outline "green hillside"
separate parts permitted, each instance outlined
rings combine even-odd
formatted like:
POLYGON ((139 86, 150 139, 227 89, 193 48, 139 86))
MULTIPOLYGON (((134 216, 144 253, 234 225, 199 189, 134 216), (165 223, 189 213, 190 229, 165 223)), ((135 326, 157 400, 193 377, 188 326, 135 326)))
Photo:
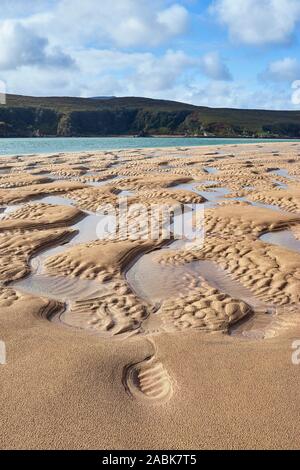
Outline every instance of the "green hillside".
POLYGON ((0 137, 64 136, 103 136, 126 135, 174 135, 230 137, 267 137, 300 138, 300 111, 272 111, 228 109, 200 107, 178 102, 130 97, 105 99, 65 97, 53 97, 45 98, 8 95, 6 105, 0 105, 0 137))

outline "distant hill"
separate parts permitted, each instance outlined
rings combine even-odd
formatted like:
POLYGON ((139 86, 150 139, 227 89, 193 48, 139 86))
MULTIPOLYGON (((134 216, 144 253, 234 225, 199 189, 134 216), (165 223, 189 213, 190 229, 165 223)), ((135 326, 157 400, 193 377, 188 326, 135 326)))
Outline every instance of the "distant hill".
POLYGON ((99 96, 95 97, 91 97, 90 99, 94 99, 105 100, 109 100, 115 98, 115 96, 99 96))
POLYGON ((145 98, 127 97, 120 98, 112 97, 85 98, 67 97, 33 97, 13 95, 8 95, 6 105, 0 105, 0 137, 66 136, 101 136, 134 135, 142 136, 153 135, 175 135, 221 137, 261 137, 300 138, 300 111, 269 111, 200 107, 173 101, 157 100, 145 98))

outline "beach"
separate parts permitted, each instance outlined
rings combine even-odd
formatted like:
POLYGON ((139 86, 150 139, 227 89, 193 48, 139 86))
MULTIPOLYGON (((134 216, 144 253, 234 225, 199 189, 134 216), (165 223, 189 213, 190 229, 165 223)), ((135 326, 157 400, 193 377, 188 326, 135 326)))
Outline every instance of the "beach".
POLYGON ((6 364, 0 364, 1 424, 0 449, 299 449, 300 402, 298 357, 293 346, 300 338, 299 298, 300 294, 300 143, 292 141, 191 147, 153 148, 10 156, 0 156, 0 337, 6 348, 6 364), (204 217, 194 220, 203 237, 192 242, 184 237, 175 240, 167 233, 163 214, 150 225, 157 235, 144 222, 152 216, 153 206, 168 206, 173 211, 190 205, 204 217), (114 209, 118 222, 105 239, 98 235, 108 208, 114 209), (120 223, 120 201, 126 201, 128 209, 126 227, 120 223), (132 236, 138 226, 141 237, 132 236))

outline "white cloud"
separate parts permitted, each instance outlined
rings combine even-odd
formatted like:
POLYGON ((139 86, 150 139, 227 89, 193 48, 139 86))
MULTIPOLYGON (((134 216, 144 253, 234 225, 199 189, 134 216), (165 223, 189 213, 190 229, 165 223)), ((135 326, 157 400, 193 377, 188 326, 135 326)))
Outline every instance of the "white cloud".
POLYGON ((229 84, 224 82, 212 81, 204 84, 195 82, 181 90, 181 100, 201 106, 228 108, 259 109, 275 109, 279 110, 286 109, 295 109, 291 104, 290 89, 288 88, 281 90, 267 86, 261 86, 255 89, 247 83, 237 82, 229 84))
POLYGON ((2 75, 5 79, 10 93, 21 93, 26 87, 26 93, 40 95, 51 94, 87 96, 112 95, 133 95, 152 96, 165 93, 170 90, 172 91, 176 85, 184 80, 186 69, 190 67, 198 67, 197 62, 182 52, 169 50, 161 56, 157 57, 152 53, 138 53, 122 52, 115 50, 80 49, 71 51, 76 63, 79 72, 75 74, 73 69, 62 69, 58 75, 56 69, 37 68, 33 69, 30 65, 23 66, 21 74, 14 70, 5 71, 2 75))
POLYGON ((175 4, 170 7, 164 10, 158 12, 157 17, 157 23, 162 25, 170 35, 177 35, 185 31, 187 25, 188 19, 188 12, 184 7, 177 4, 175 4))
POLYGON ((200 58, 191 56, 180 50, 168 50, 163 54, 158 56, 153 53, 131 52, 123 52, 116 50, 79 49, 81 50, 72 50, 71 55, 76 59, 76 63, 81 71, 82 81, 86 83, 84 95, 106 94, 99 89, 103 86, 105 90, 109 90, 109 94, 138 94, 151 96, 166 93, 180 84, 187 83, 195 76, 212 78, 216 80, 225 80, 230 75, 227 68, 221 62, 218 54, 213 53, 200 58), (106 86, 103 76, 107 78, 106 86))
POLYGON ((217 16, 218 20, 228 28, 231 38, 235 41, 251 45, 255 45, 285 43, 291 39, 297 24, 300 20, 300 0, 215 0, 211 8, 211 13, 217 16))
POLYGON ((292 91, 291 101, 293 105, 298 106, 300 105, 300 80, 297 80, 292 83, 292 87, 293 93, 292 91))
MULTIPOLYGON (((233 79, 230 70, 218 52, 198 53, 208 45, 196 43, 200 39, 182 36, 188 29, 190 16, 187 9, 195 0, 115 0, 109 3, 102 0, 7 0, 1 0, 0 41, 0 78, 6 80, 8 92, 39 95, 97 96, 101 95, 140 96, 178 100, 206 106, 249 107, 282 109, 291 107, 291 89, 280 82, 297 78, 299 64, 296 59, 288 58, 270 63, 265 72, 268 83, 254 81, 256 59, 252 63, 254 71, 248 82, 225 82, 233 79), (71 65, 75 64, 77 68, 75 73, 71 65)), ((212 0, 213 6, 212 10, 219 21, 228 27, 232 39, 236 42, 256 45, 286 42, 291 38, 300 17, 300 0, 212 0)), ((217 45, 213 32, 209 38, 211 50, 216 51, 217 45)))
POLYGON ((57 8, 52 10, 52 14, 43 17, 43 25, 39 14, 37 21, 32 17, 30 22, 35 23, 36 28, 47 28, 52 41, 55 42, 57 37, 63 38, 68 45, 90 44, 91 41, 100 48, 107 47, 113 45, 124 48, 130 47, 157 46, 170 40, 186 31, 189 17, 187 9, 176 3, 171 3, 167 0, 115 0, 111 3, 97 0, 62 0, 57 4, 57 8), (77 25, 71 28, 70 25, 77 25))
POLYGON ((53 0, 25 0, 27 1, 21 0, 1 0, 1 19, 11 19, 24 17, 38 13, 52 6, 53 6, 53 0))
POLYGON ((270 63, 265 71, 261 76, 264 79, 275 81, 291 81, 291 82, 295 80, 300 79, 300 61, 295 58, 290 58, 288 57, 281 60, 275 61, 270 63))
MULTIPOLYGON (((14 70, 6 71, 4 77, 7 84, 7 92, 41 96, 50 95, 79 96, 84 97, 106 95, 129 96, 140 96, 180 101, 198 105, 213 107, 253 108, 262 109, 297 109, 296 102, 292 105, 291 98, 291 90, 288 86, 281 89, 263 83, 255 89, 255 84, 233 82, 229 83, 214 80, 208 81, 195 74, 186 76, 186 69, 185 60, 191 59, 182 57, 181 71, 173 69, 173 75, 166 73, 167 63, 170 67, 173 56, 174 63, 181 53, 177 51, 170 51, 168 59, 164 54, 159 60, 152 54, 121 53, 117 51, 91 51, 87 54, 82 51, 75 55, 80 73, 75 73, 70 69, 61 69, 59 75, 55 69, 23 67, 21 74, 14 70), (154 65, 156 78, 154 82, 147 78, 147 68, 154 65), (143 67, 137 68, 137 60, 144 63, 143 67)), ((295 90, 295 95, 299 96, 299 90, 295 90)))
POLYGON ((226 64, 222 62, 221 58, 217 52, 213 52, 205 55, 201 58, 200 63, 201 68, 203 73, 209 78, 216 80, 220 80, 227 81, 232 80, 231 74, 226 64))
POLYGON ((10 92, 19 93, 26 87, 26 93, 33 94, 51 94, 88 96, 111 95, 125 95, 146 96, 162 98, 166 97, 178 99, 177 90, 184 90, 193 79, 208 76, 202 72, 203 66, 203 58, 195 58, 179 50, 167 50, 164 54, 157 56, 153 53, 122 52, 117 50, 73 49, 68 51, 76 62, 78 73, 74 74, 74 70, 65 68, 60 70, 59 76, 56 69, 40 67, 35 70, 29 65, 22 67, 22 74, 14 70, 5 73, 5 77, 10 92), (31 79, 27 79, 31 74, 31 79))
POLYGON ((61 67, 67 67, 73 64, 71 57, 62 52, 58 46, 52 49, 48 49, 48 42, 47 38, 38 35, 20 23, 12 20, 6 20, 0 24, 0 70, 16 69, 22 66, 31 65, 37 65, 61 67))
POLYGON ((184 73, 187 68, 195 66, 195 61, 191 58, 181 51, 176 51, 168 50, 164 56, 158 58, 151 54, 145 55, 144 60, 139 62, 135 73, 133 77, 133 81, 143 87, 150 92, 157 91, 163 91, 173 87, 178 80, 180 80, 182 73, 184 73))

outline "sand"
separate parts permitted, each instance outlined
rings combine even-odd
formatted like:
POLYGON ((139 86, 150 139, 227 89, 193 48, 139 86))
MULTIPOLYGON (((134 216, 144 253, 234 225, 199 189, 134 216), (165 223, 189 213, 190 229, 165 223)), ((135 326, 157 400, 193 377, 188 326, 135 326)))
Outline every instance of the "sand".
MULTIPOLYGON (((300 413, 299 366, 292 364, 292 342, 299 338, 300 252, 295 248, 264 241, 263 235, 286 231, 299 239, 300 217, 300 144, 294 142, 183 149, 164 149, 8 157, 1 157, 0 168, 8 172, 0 175, 0 203, 3 209, 0 221, 0 339, 6 343, 7 365, 0 365, 1 422, 0 449, 283 449, 300 448, 299 419, 300 413), (134 225, 142 218, 135 207, 142 203, 148 216, 153 204, 166 204, 172 209, 185 204, 199 204, 205 207, 205 244, 171 243, 162 229, 159 239, 132 237, 134 225), (83 243, 70 242, 76 231, 78 221, 84 220, 108 203, 118 210, 119 196, 128 195, 130 234, 118 225, 116 235, 83 243), (52 284, 59 286, 56 297, 52 284), (26 292, 26 278, 31 285, 26 292)), ((144 225, 140 233, 147 234, 144 225)))

